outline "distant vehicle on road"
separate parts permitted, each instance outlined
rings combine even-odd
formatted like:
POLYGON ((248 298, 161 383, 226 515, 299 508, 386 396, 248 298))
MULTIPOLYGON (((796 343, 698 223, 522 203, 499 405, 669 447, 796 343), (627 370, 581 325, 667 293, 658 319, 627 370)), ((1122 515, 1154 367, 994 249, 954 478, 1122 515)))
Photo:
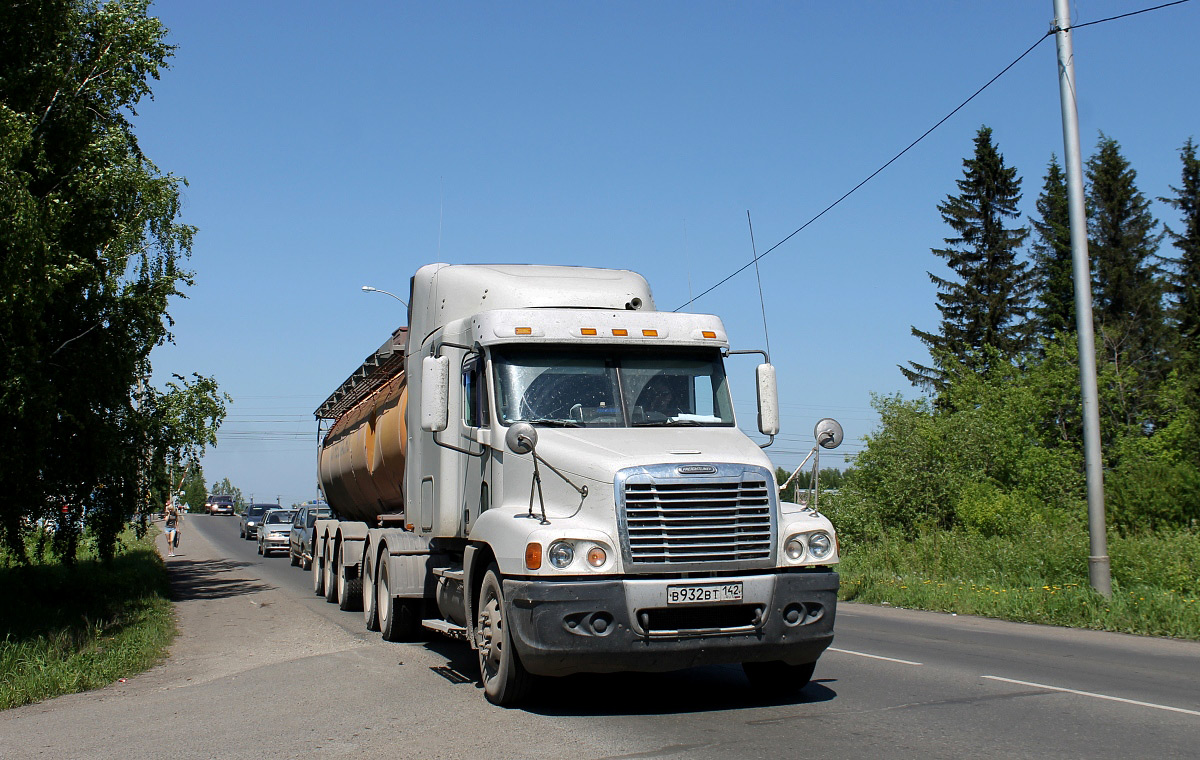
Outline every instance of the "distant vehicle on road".
POLYGON ((314 525, 317 519, 326 519, 332 516, 329 506, 323 503, 302 505, 294 517, 289 536, 289 553, 292 566, 300 565, 305 570, 310 570, 312 562, 312 550, 314 530, 314 525))
POLYGON ((280 508, 278 504, 249 504, 245 509, 240 518, 240 536, 245 539, 250 540, 257 538, 258 529, 262 516, 267 510, 280 508))
POLYGON ((288 549, 289 533, 295 512, 290 509, 277 507, 266 511, 258 528, 258 553, 265 557, 273 551, 288 549))
POLYGON ((213 515, 227 515, 232 516, 234 513, 234 498, 230 495, 210 495, 206 501, 205 508, 206 513, 213 515))

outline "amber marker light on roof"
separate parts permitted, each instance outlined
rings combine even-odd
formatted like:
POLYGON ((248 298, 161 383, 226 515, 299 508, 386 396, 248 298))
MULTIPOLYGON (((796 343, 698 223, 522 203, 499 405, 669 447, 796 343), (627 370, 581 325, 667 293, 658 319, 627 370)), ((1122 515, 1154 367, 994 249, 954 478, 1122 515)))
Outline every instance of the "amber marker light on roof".
POLYGON ((542 547, 540 543, 532 542, 526 545, 525 556, 525 563, 528 570, 539 570, 542 564, 542 547))
POLYGON ((532 327, 515 327, 515 335, 532 335, 532 327))
POLYGON ((709 339, 715 339, 717 336, 715 331, 702 331, 702 337, 709 339))
POLYGON ((620 337, 624 337, 628 335, 628 330, 624 329, 617 328, 612 330, 613 336, 620 337))
POLYGON ((584 336, 596 336, 598 331, 594 328, 581 328, 581 334, 584 336))
POLYGON ((643 337, 658 337, 658 331, 654 329, 643 329, 642 332, 643 337))

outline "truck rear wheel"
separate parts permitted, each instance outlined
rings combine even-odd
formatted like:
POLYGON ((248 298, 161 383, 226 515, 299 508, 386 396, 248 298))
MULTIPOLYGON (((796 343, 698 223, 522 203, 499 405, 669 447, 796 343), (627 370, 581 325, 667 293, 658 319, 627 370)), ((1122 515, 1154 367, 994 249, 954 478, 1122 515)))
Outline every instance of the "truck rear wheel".
POLYGON ((387 641, 402 641, 414 639, 419 624, 417 602, 393 597, 389 589, 387 555, 382 555, 380 559, 376 577, 375 589, 380 631, 383 639, 387 641))
POLYGON ((374 547, 370 547, 368 551, 364 553, 361 576, 361 597, 365 626, 368 631, 379 631, 380 627, 375 579, 374 577, 378 563, 368 563, 369 552, 374 552, 374 547))
POLYGON ((323 577, 324 596, 326 601, 332 603, 337 601, 338 581, 338 574, 340 570, 340 547, 335 545, 329 552, 325 560, 323 577))
POLYGON ((337 571, 337 602, 341 611, 353 611, 361 608, 362 594, 362 577, 348 578, 351 568, 340 562, 337 571))
POLYGON ((752 687, 766 696, 775 698, 791 696, 797 693, 809 683, 815 670, 816 662, 797 665, 791 665, 778 661, 771 662, 751 662, 743 663, 743 669, 752 687))
POLYGON ((513 644, 506 620, 506 612, 501 577, 497 566, 492 562, 485 575, 479 593, 478 611, 476 616, 477 648, 482 682, 486 698, 494 704, 507 707, 517 704, 529 691, 532 678, 525 669, 513 644))
MULTIPOLYGON (((319 596, 324 595, 324 572, 323 561, 315 558, 310 564, 313 580, 313 589, 315 594, 319 596)), ((314 554, 315 552, 315 544, 314 546, 314 554)))

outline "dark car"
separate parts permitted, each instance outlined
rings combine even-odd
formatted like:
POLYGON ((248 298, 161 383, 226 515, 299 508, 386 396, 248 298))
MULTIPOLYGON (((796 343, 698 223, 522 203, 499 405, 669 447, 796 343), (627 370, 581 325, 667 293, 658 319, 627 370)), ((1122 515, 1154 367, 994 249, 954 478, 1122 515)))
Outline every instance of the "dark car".
POLYGON ((278 504, 251 504, 246 506, 245 510, 241 516, 240 523, 240 536, 245 539, 250 540, 256 538, 258 529, 262 516, 266 510, 278 508, 278 504))
POLYGON ((206 513, 213 515, 227 515, 232 516, 234 513, 234 497, 230 495, 212 495, 206 500, 205 509, 206 513))
POLYGON ((313 555, 312 551, 313 529, 316 520, 330 518, 332 514, 328 504, 309 504, 301 507, 294 517, 290 530, 289 541, 289 553, 292 566, 299 565, 305 570, 311 569, 313 555))
POLYGON ((258 553, 267 557, 272 551, 287 551, 289 547, 289 533, 295 513, 294 509, 277 507, 269 509, 263 514, 258 530, 258 553))

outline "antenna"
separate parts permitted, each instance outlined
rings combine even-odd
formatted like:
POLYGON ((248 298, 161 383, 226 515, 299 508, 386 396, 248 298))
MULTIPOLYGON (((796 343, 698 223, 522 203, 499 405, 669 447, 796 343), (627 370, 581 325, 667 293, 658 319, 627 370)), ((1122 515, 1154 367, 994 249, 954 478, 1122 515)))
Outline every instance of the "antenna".
POLYGON ((441 248, 442 235, 444 211, 444 178, 440 177, 439 180, 439 225, 438 232, 437 255, 437 260, 441 261, 441 256, 440 252, 441 248))
POLYGON ((688 287, 689 303, 693 300, 692 289, 692 281, 690 267, 691 258, 689 248, 687 221, 685 217, 684 222, 684 252, 685 260, 689 262, 688 269, 688 287))
POLYGON ((764 331, 767 353, 767 361, 770 362, 770 352, 769 335, 767 325, 767 320, 765 310, 765 301, 762 288, 761 275, 759 268, 754 237, 753 228, 749 210, 747 210, 747 218, 750 234, 752 246, 753 261, 755 268, 758 281, 758 287, 760 298, 760 305, 762 312, 764 331))

